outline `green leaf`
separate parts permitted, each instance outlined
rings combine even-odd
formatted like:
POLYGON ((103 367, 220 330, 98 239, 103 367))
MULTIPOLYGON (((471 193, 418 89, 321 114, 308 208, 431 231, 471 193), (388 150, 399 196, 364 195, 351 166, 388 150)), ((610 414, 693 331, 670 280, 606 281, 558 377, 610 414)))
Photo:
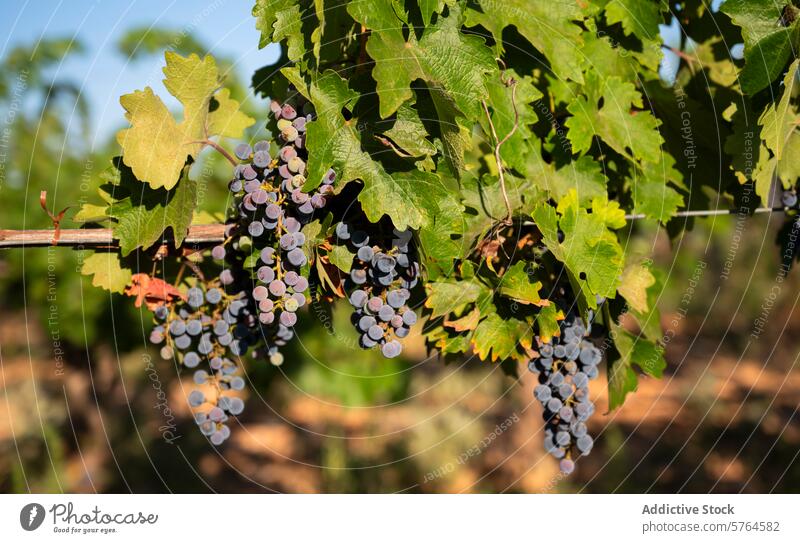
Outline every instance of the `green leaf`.
MULTIPOLYGON (((617 201, 609 200, 606 194, 593 199, 591 204, 592 214, 595 218, 602 220, 605 225, 610 229, 618 229, 622 228, 626 225, 625 212, 617 201)), ((559 210, 562 210, 562 203, 568 199, 566 198, 559 203, 559 210)), ((573 206, 578 207, 578 202, 576 201, 573 206)))
POLYGON ((327 71, 313 83, 310 90, 312 100, 316 108, 317 119, 307 124, 307 143, 310 156, 305 190, 316 188, 329 167, 333 167, 338 173, 337 186, 356 180, 361 180, 365 186, 358 196, 368 220, 376 222, 387 214, 398 229, 412 228, 417 229, 430 224, 437 209, 436 200, 431 194, 440 193, 443 189, 437 177, 417 170, 390 175, 384 170, 383 166, 362 149, 356 119, 346 120, 342 114, 342 109, 355 100, 358 95, 349 89, 347 82, 334 72, 327 71))
POLYGON ((428 133, 415 109, 405 104, 398 108, 397 113, 397 117, 394 124, 390 129, 385 131, 383 135, 389 138, 394 144, 411 157, 420 157, 434 155, 436 152, 436 147, 427 139, 428 133))
POLYGON ((559 201, 571 190, 576 191, 580 205, 588 205, 595 197, 606 196, 606 178, 602 171, 599 163, 591 157, 585 155, 545 176, 545 186, 555 200, 559 201))
POLYGON ((638 260, 633 261, 628 261, 622 275, 618 290, 619 294, 623 296, 633 310, 643 314, 648 311, 648 289, 657 282, 650 270, 650 266, 644 264, 638 260))
POLYGON ((784 158, 778 164, 778 168, 777 172, 780 178, 783 182, 786 189, 793 187, 797 179, 800 178, 800 160, 797 159, 800 157, 800 133, 793 132, 786 141, 784 158))
POLYGON ((540 338, 543 342, 549 342, 552 338, 560 335, 560 330, 559 321, 564 319, 563 312, 553 303, 549 303, 549 305, 542 307, 536 317, 537 330, 540 338))
POLYGON ((436 88, 432 88, 430 93, 435 111, 435 119, 438 125, 444 150, 444 157, 447 165, 454 176, 460 178, 465 167, 464 159, 465 151, 471 146, 471 130, 465 126, 463 116, 452 98, 443 90, 436 88))
POLYGON ((543 283, 533 280, 535 269, 522 261, 518 261, 503 274, 499 288, 499 293, 504 296, 515 300, 523 304, 538 304, 542 301, 539 292, 543 283))
POLYGON ((585 301, 589 307, 596 308, 595 294, 612 299, 615 295, 623 265, 623 253, 615 234, 608 229, 607 218, 603 213, 588 213, 586 209, 578 207, 576 196, 572 193, 559 204, 560 219, 556 215, 556 211, 547 204, 542 204, 535 209, 533 218, 543 235, 543 241, 557 259, 564 263, 575 278, 584 294, 585 301), (563 243, 558 241, 558 228, 565 234, 563 243))
POLYGON ((759 146, 758 161, 752 173, 752 178, 755 184, 755 192, 765 204, 770 202, 770 194, 773 184, 774 174, 777 164, 775 157, 770 157, 770 153, 762 141, 759 146))
POLYGON ((345 273, 349 273, 352 266, 354 254, 344 245, 335 245, 328 254, 330 262, 345 273))
POLYGON ((522 359, 523 355, 518 352, 518 347, 531 348, 532 334, 531 326, 526 322, 512 317, 507 319, 503 318, 496 313, 492 313, 479 323, 471 339, 471 343, 477 355, 483 360, 497 361, 511 358, 522 359))
POLYGON ((105 221, 111 219, 106 213, 108 206, 106 205, 98 205, 87 203, 81 205, 79 210, 72 218, 73 221, 81 223, 88 223, 105 221))
POLYGON ((245 130, 254 124, 254 119, 250 117, 240 110, 240 106, 238 102, 230 98, 230 90, 225 88, 220 90, 213 96, 211 111, 208 116, 208 133, 222 137, 235 138, 241 137, 245 130))
POLYGON ((611 0, 605 7, 606 20, 610 24, 620 23, 627 35, 635 34, 644 40, 651 40, 659 37, 659 25, 664 21, 661 12, 665 7, 660 1, 644 0, 611 0))
MULTIPOLYGON (((464 215, 465 227, 465 236, 471 241, 481 237, 495 224, 506 217, 507 211, 501 186, 497 177, 486 175, 479 179, 467 174, 462 183, 463 203, 469 211, 464 215)), ((524 178, 517 177, 507 172, 505 176, 506 191, 511 208, 516 213, 527 213, 532 209, 542 200, 544 195, 535 184, 524 178)))
POLYGON ((638 367, 643 373, 652 377, 661 378, 666 367, 666 361, 663 356, 663 349, 651 341, 634 335, 617 325, 611 324, 612 334, 619 357, 615 360, 609 360, 608 375, 609 412, 623 405, 627 393, 637 390, 638 378, 634 366, 638 367))
POLYGON ((662 138, 658 131, 659 121, 648 111, 638 111, 631 108, 643 108, 642 98, 633 83, 612 76, 601 82, 592 75, 584 88, 588 96, 579 96, 567 108, 572 115, 565 123, 569 129, 568 136, 573 145, 573 152, 584 152, 590 149, 593 137, 597 136, 620 154, 649 162, 656 162, 660 161, 662 138))
POLYGON ((81 271, 82 275, 89 275, 93 276, 92 283, 94 286, 103 288, 111 292, 122 293, 131 280, 132 272, 128 269, 122 267, 120 260, 119 255, 113 252, 95 252, 83 260, 81 271))
POLYGON ((461 112, 469 118, 475 118, 480 110, 480 100, 488 96, 483 75, 497 71, 494 55, 481 38, 460 32, 461 14, 455 6, 451 7, 448 17, 440 17, 435 25, 426 27, 418 41, 413 30, 406 39, 399 14, 403 12, 399 2, 383 0, 363 0, 349 4, 348 11, 355 20, 371 30, 366 49, 375 63, 372 74, 377 84, 377 90, 380 100, 380 116, 385 118, 394 113, 401 105, 412 97, 411 83, 418 79, 425 81, 431 87, 439 89, 453 101, 461 112))
POLYGON ((660 297, 663 293, 665 281, 663 272, 655 267, 649 267, 649 270, 654 280, 653 284, 647 287, 646 311, 639 311, 635 309, 629 304, 629 314, 634 317, 644 337, 656 342, 661 340, 663 336, 663 332, 661 326, 660 312, 657 305, 660 297))
MULTIPOLYGON (((306 242, 303 245, 303 250, 308 262, 315 262, 317 247, 325 241, 327 228, 317 219, 307 224, 303 228, 303 232, 306 238, 306 242)), ((330 214, 326 219, 326 223, 329 223, 330 214)))
POLYGON ((117 139, 122 148, 125 164, 133 168, 139 178, 154 188, 164 187, 170 190, 177 182, 181 171, 191 150, 189 145, 184 146, 184 142, 191 141, 178 126, 161 100, 148 87, 143 91, 138 91, 121 97, 120 101, 133 127, 119 131, 117 139))
POLYGON ((169 190, 179 181, 181 171, 188 158, 195 158, 203 147, 201 141, 215 135, 238 137, 243 129, 253 124, 254 120, 238 111, 238 103, 230 99, 228 91, 217 92, 222 82, 213 57, 207 56, 202 59, 193 54, 185 58, 169 51, 165 55, 166 60, 164 84, 170 93, 183 104, 183 120, 178 124, 159 97, 149 88, 122 96, 120 101, 132 126, 117 133, 117 140, 123 150, 123 161, 131 168, 138 179, 149 184, 154 189, 163 187, 169 190))
MULTIPOLYGON (((779 76, 799 44, 798 37, 798 24, 796 19, 791 25, 785 26, 780 23, 785 3, 778 3, 773 0, 728 0, 721 5, 721 10, 729 15, 735 25, 741 27, 744 44, 745 68, 741 71, 740 79, 742 90, 748 94, 753 94, 765 88, 779 76)), ((788 9, 794 10, 796 17, 798 10, 790 4, 788 9)))
POLYGON ((425 285, 427 296, 424 306, 431 309, 431 318, 437 318, 455 312, 457 313, 468 305, 476 302, 487 295, 488 289, 481 283, 476 280, 445 280, 430 282, 425 285))
POLYGON ((643 214, 649 218, 655 219, 665 224, 672 218, 679 207, 683 205, 683 197, 674 189, 663 182, 646 178, 642 176, 638 176, 632 187, 634 202, 634 212, 643 214))
MULTIPOLYGON (((542 98, 542 94, 535 86, 531 77, 518 75, 514 70, 508 69, 503 76, 503 81, 499 78, 492 78, 487 84, 492 123, 499 138, 503 139, 514 131, 510 137, 506 139, 501 147, 501 157, 506 164, 520 172, 527 172, 531 165, 529 155, 536 152, 529 141, 533 136, 529 127, 538 121, 534 108, 530 107, 531 103, 542 98), (516 82, 512 87, 505 83, 512 79, 516 82), (514 130, 515 122, 517 126, 514 130)), ((485 115, 481 115, 479 118, 485 134, 491 139, 492 133, 485 115)))
POLYGON ((417 229, 429 226, 438 209, 436 195, 442 192, 442 188, 438 183, 438 179, 435 175, 414 170, 407 172, 401 172, 390 175, 386 174, 373 176, 368 183, 365 178, 365 187, 359 194, 358 198, 368 219, 373 222, 379 221, 383 215, 388 215, 392 220, 394 226, 401 230, 409 227, 417 229))
POLYGON ((275 15, 274 31, 271 39, 277 43, 286 38, 287 44, 287 55, 290 61, 296 62, 301 59, 305 53, 305 39, 302 30, 302 14, 299 5, 295 4, 277 12, 275 15))
POLYGON ((168 227, 172 230, 176 247, 182 243, 190 226, 197 200, 197 184, 186 177, 187 168, 181 181, 171 190, 134 186, 135 180, 129 170, 124 169, 121 173, 122 179, 122 191, 128 189, 130 194, 110 205, 107 214, 118 221, 113 228, 114 237, 119 240, 120 248, 123 257, 139 247, 147 249, 162 238, 168 227))
POLYGON ((273 38, 275 30, 274 27, 278 19, 278 15, 283 11, 297 5, 297 0, 257 0, 251 13, 256 20, 256 29, 262 34, 259 43, 259 48, 263 48, 275 41, 280 41, 273 38))
POLYGON ((777 161, 781 161, 783 153, 790 136, 794 133, 800 121, 800 116, 792 105, 791 100, 796 93, 798 65, 800 67, 800 58, 792 63, 784 78, 783 94, 778 104, 771 103, 767 107, 759 120, 759 124, 762 128, 761 136, 767 147, 771 150, 777 161))
POLYGON ((443 192, 437 196, 436 202, 438 209, 428 226, 419 231, 418 236, 420 246, 429 280, 437 279, 440 274, 448 275, 452 270, 454 262, 463 258, 469 252, 471 245, 471 240, 466 239, 464 235, 465 229, 464 208, 454 192, 442 186, 443 192))
MULTIPOLYGON (((432 19, 433 13, 441 13, 445 4, 445 0, 419 0, 418 2, 423 21, 425 25, 429 25, 432 19)), ((453 0, 448 0, 449 5, 453 3, 453 0)))
MULTIPOLYGON (((572 0, 477 0, 480 10, 468 9, 466 26, 481 25, 491 32, 502 53, 503 31, 507 26, 512 26, 548 59, 557 77, 583 83, 582 69, 583 59, 580 51, 582 43, 581 30, 573 21, 582 21, 583 15, 579 3, 572 0)), ((510 44, 513 48, 518 48, 518 44, 510 44)))

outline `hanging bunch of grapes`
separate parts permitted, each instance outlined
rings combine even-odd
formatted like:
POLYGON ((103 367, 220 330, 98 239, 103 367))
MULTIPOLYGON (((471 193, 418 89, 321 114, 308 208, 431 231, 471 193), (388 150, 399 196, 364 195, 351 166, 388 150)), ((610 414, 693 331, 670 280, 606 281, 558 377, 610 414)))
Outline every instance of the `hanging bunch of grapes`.
POLYGON ((189 394, 189 404, 196 409, 195 419, 203 434, 207 436, 213 444, 219 445, 229 437, 230 430, 226 423, 230 415, 235 416, 241 414, 244 409, 244 400, 230 393, 243 390, 245 384, 237 360, 253 344, 257 342, 259 332, 254 310, 244 290, 226 289, 221 280, 217 279, 206 284, 201 282, 187 290, 186 299, 172 304, 161 304, 155 307, 154 314, 157 324, 150 333, 150 340, 153 344, 162 345, 160 353, 163 358, 176 360, 185 367, 194 371, 193 381, 199 387, 189 394))
POLYGON ((589 454, 593 446, 593 440, 588 434, 586 423, 596 409, 589 395, 589 381, 598 376, 598 365, 602 359, 602 352, 588 339, 592 328, 591 322, 585 325, 577 314, 571 313, 560 324, 560 334, 546 341, 536 337, 539 357, 529 362, 528 369, 538 375, 539 383, 533 390, 534 397, 542 404, 545 424, 545 450, 559 460, 561 471, 571 473, 574 468, 574 458, 589 454))
POLYGON ((352 321, 360 335, 359 341, 362 348, 369 349, 377 346, 385 357, 394 358, 402 352, 401 339, 406 337, 417 320, 417 314, 408 305, 413 290, 418 284, 420 269, 415 250, 412 246, 412 232, 393 229, 391 239, 371 239, 369 234, 341 221, 336 227, 335 232, 338 242, 349 245, 355 252, 349 276, 344 280, 345 291, 353 308, 352 321))

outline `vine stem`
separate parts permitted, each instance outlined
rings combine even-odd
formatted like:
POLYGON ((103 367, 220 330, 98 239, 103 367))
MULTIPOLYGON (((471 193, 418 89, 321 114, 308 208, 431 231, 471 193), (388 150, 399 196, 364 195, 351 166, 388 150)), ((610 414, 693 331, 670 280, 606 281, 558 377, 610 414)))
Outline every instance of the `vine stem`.
MULTIPOLYGON (((104 228, 93 228, 89 229, 61 229, 59 237, 55 245, 73 248, 79 250, 86 248, 105 248, 114 249, 118 247, 118 242, 114 239, 112 230, 104 228)), ((0 230, 0 248, 27 247, 43 247, 54 245, 54 229, 44 230, 0 230)), ((191 226, 183 243, 184 245, 205 247, 219 244, 225 240, 225 224, 210 224, 191 226)), ((167 237, 159 241, 163 246, 172 243, 172 237, 167 237)))
POLYGON ((514 113, 514 122, 510 131, 501 139, 498 136, 486 102, 483 98, 481 101, 495 144, 494 155, 498 170, 498 175, 502 194, 507 211, 507 216, 503 222, 507 225, 511 225, 513 221, 513 210, 509 199, 505 182, 504 169, 500 152, 502 145, 512 137, 517 130, 519 125, 519 114, 516 103, 516 99, 517 81, 512 77, 505 79, 506 66, 502 59, 497 58, 497 62, 501 65, 500 81, 507 87, 510 87, 512 91, 511 102, 514 113))
POLYGON ((213 148, 225 157, 235 168, 239 163, 229 152, 216 142, 212 140, 207 138, 207 139, 192 141, 188 143, 193 144, 200 144, 207 145, 213 148))

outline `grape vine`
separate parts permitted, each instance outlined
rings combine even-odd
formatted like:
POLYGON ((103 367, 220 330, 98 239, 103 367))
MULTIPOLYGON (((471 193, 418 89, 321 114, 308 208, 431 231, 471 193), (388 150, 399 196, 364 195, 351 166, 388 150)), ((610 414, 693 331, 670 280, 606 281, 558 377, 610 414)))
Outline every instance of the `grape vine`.
POLYGON ((230 435, 229 418, 242 414, 245 354, 278 366, 285 362, 280 348, 293 338, 296 325, 310 303, 347 298, 360 346, 391 358, 403 355, 403 340, 417 328, 429 349, 441 355, 513 362, 537 374, 531 400, 542 405, 546 448, 569 474, 594 445, 589 431, 595 406, 591 383, 606 365, 609 412, 620 407, 642 377, 660 378, 666 367, 656 296, 663 279, 650 255, 638 249, 636 219, 677 237, 701 215, 782 211, 794 222, 798 203, 794 146, 800 143, 797 82, 800 63, 791 53, 800 19, 784 17, 784 7, 767 0, 727 0, 719 10, 700 1, 662 2, 627 1, 546 2, 542 0, 398 1, 257 0, 253 10, 262 45, 282 44, 280 64, 257 71, 252 80, 255 96, 266 99, 259 122, 243 113, 211 56, 165 54, 165 87, 183 106, 183 120, 177 121, 150 87, 120 98, 130 125, 118 134, 121 153, 99 185, 103 204, 84 204, 72 220, 107 227, 117 252, 100 250, 84 261, 83 270, 98 286, 132 295, 155 311, 151 340, 165 356, 194 371, 196 390, 187 395, 202 433, 218 446, 230 435), (233 168, 223 239, 209 250, 184 241, 199 221, 193 167, 208 146, 221 153, 233 168), (182 271, 165 277, 132 272, 141 258, 172 263, 182 271), (666 44, 658 26, 680 19, 678 44, 666 44), (665 77, 661 58, 676 52, 676 70, 665 77), (718 130, 712 139, 693 134, 710 125, 718 130), (743 41, 744 59, 735 58, 730 47, 743 41), (263 127, 276 133, 272 140, 263 139, 263 127), (712 203, 736 202, 733 210, 712 203))

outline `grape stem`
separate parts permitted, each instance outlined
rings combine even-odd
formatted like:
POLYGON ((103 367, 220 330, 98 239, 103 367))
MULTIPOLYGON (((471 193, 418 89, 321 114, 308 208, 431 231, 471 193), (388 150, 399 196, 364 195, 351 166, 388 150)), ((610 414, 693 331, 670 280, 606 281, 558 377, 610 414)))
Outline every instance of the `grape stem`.
POLYGON ((220 145, 212 140, 207 138, 207 139, 192 141, 188 143, 193 144, 200 144, 207 145, 213 148, 221 154, 235 167, 238 165, 238 161, 226 150, 220 145))
POLYGON ((185 258, 184 259, 184 264, 190 268, 193 272, 202 282, 206 282, 205 276, 202 271, 197 264, 185 258))

